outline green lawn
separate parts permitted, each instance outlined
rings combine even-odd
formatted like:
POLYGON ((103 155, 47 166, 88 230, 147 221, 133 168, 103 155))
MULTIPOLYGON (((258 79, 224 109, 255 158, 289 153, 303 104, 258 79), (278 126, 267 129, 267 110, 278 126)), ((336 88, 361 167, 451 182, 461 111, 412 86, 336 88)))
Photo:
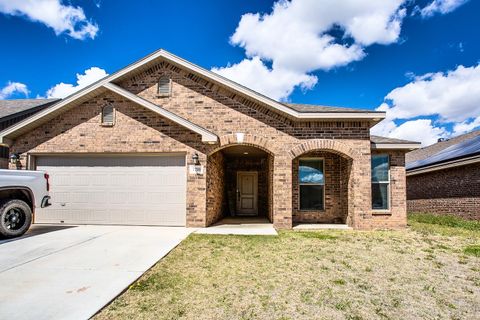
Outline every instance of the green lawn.
POLYGON ((279 236, 236 236, 192 235, 182 243, 98 315, 97 319, 469 319, 480 319, 480 224, 452 218, 439 218, 431 215, 415 214, 409 218, 410 229, 402 231, 357 232, 353 231, 281 232, 279 236))

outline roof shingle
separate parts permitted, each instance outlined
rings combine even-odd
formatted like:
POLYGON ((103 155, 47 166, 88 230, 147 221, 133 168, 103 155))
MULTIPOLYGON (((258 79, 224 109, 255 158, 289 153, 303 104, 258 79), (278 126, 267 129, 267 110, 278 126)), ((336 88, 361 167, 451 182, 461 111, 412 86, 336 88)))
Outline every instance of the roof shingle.
POLYGON ((43 106, 50 105, 60 99, 14 99, 12 100, 0 100, 0 119, 6 117, 32 109, 43 106))
POLYGON ((364 112, 372 113, 377 113, 381 114, 384 112, 380 111, 361 109, 349 108, 343 107, 339 107, 319 105, 304 104, 292 103, 284 103, 282 104, 300 113, 312 113, 325 112, 340 113, 344 112, 355 113, 366 113, 364 112))
POLYGON ((372 135, 370 136, 370 140, 372 143, 379 144, 419 144, 419 142, 406 140, 399 139, 386 137, 372 135))

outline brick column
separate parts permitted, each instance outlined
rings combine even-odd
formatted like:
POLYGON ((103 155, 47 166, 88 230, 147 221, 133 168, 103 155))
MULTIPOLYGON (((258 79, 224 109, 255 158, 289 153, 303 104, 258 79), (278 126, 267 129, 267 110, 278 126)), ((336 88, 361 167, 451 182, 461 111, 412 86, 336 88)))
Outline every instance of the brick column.
POLYGON ((193 164, 192 156, 195 151, 190 151, 187 155, 187 195, 186 202, 187 200, 186 227, 206 227, 207 221, 206 203, 207 195, 207 186, 206 182, 207 168, 207 157, 204 153, 197 152, 201 165, 204 166, 204 170, 203 174, 189 174, 188 166, 193 164))
POLYGON ((275 155, 274 159, 273 178, 273 219, 274 227, 278 229, 292 229, 292 162, 290 156, 283 154, 285 155, 275 155))
POLYGON ((359 156, 353 160, 352 178, 353 178, 352 188, 353 194, 353 213, 352 220, 354 229, 370 229, 372 221, 371 198, 371 166, 370 143, 368 140, 363 147, 358 151, 362 151, 359 156))

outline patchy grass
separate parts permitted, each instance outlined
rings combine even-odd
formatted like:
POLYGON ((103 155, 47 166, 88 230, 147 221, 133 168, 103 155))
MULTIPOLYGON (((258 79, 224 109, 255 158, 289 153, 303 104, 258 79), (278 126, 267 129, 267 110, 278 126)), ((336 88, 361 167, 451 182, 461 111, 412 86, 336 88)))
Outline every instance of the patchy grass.
POLYGON ((434 233, 446 236, 455 236, 476 238, 480 240, 480 221, 474 221, 466 220, 450 215, 438 215, 419 213, 415 213, 413 214, 409 214, 408 218, 408 222, 412 229, 418 232, 426 234, 430 234, 434 233))
POLYGON ((279 236, 225 236, 193 234, 183 242, 98 315, 97 319, 357 319, 480 319, 480 243, 480 231, 462 223, 455 225, 444 220, 417 215, 408 222, 413 227, 403 231, 358 232, 352 231, 280 232, 279 236))
POLYGON ((458 228, 475 231, 480 231, 480 221, 475 221, 467 220, 451 215, 437 215, 425 213, 413 213, 409 215, 409 223, 419 223, 442 226, 458 228))
POLYGON ((468 255, 477 256, 475 257, 480 257, 480 245, 469 245, 471 246, 467 246, 464 250, 464 253, 468 255))

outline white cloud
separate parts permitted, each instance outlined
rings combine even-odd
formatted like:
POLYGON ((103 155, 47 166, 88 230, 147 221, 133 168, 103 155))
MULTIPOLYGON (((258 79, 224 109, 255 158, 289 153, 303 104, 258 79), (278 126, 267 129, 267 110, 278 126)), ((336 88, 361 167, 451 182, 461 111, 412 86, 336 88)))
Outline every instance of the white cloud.
POLYGON ((48 90, 46 94, 47 98, 63 98, 70 95, 83 88, 103 78, 108 75, 105 70, 97 67, 92 67, 92 68, 85 70, 83 74, 77 74, 77 84, 71 84, 61 83, 57 84, 48 90))
POLYGON ((429 145, 437 142, 439 138, 450 136, 450 133, 444 128, 435 126, 431 119, 418 119, 407 121, 397 126, 393 120, 384 120, 372 128, 371 133, 375 135, 385 136, 413 141, 421 141, 423 146, 429 145))
POLYGON ((457 135, 463 134, 473 130, 479 127, 480 127, 480 116, 478 116, 478 117, 472 120, 467 120, 460 123, 455 124, 453 128, 454 134, 457 135))
POLYGON ((470 0, 433 0, 433 1, 428 4, 428 5, 421 9, 420 10, 420 14, 424 17, 430 17, 436 14, 436 13, 445 14, 452 12, 460 6, 468 2, 470 0))
POLYGON ((53 29, 56 35, 64 33, 75 39, 95 38, 99 29, 97 24, 86 18, 85 14, 82 8, 69 5, 63 5, 61 0, 0 0, 0 12, 10 15, 19 16, 23 16, 33 21, 42 23, 47 26, 53 29))
POLYGON ((387 112, 387 119, 373 128, 371 133, 407 139, 411 137, 410 130, 416 133, 417 138, 413 140, 421 140, 424 144, 428 144, 436 137, 465 133, 480 126, 480 65, 469 67, 459 66, 455 69, 444 73, 440 72, 427 74, 415 77, 413 81, 402 87, 397 88, 388 93, 383 104, 376 109, 387 112), (416 119, 428 117, 438 119, 435 123, 428 119, 416 119), (410 120, 397 127, 398 120, 410 120), (453 125, 453 132, 444 128, 448 125, 453 125), (407 123, 416 123, 416 127, 407 123))
POLYGON ((290 95, 295 86, 299 85, 304 89, 311 89, 317 82, 317 78, 314 76, 283 69, 268 69, 258 57, 254 57, 251 59, 243 59, 240 63, 222 68, 214 68, 211 70, 230 79, 235 79, 238 83, 245 84, 247 83, 249 88, 262 93, 268 93, 270 97, 286 97, 290 95), (263 81, 254 81, 254 79, 260 79, 263 81))
POLYGON ((404 4, 408 0, 365 0, 361 1, 315 0, 298 0, 286 1, 282 0, 275 3, 272 12, 268 14, 244 14, 230 40, 232 44, 244 48, 247 58, 239 63, 223 68, 213 68, 214 71, 246 86, 254 88, 274 99, 286 99, 295 87, 312 88, 317 79, 308 73, 318 70, 329 70, 365 58, 364 48, 375 43, 387 45, 398 41, 401 29, 401 23, 406 14, 404 4), (332 31, 342 34, 341 38, 332 36, 332 31), (271 68, 266 66, 265 62, 271 62, 271 68), (263 70, 257 74, 251 70, 263 70))
POLYGON ((10 97, 16 93, 20 93, 27 97, 29 93, 29 91, 26 85, 22 83, 16 82, 11 82, 9 81, 6 86, 0 89, 0 99, 5 99, 10 97))
POLYGON ((389 118, 402 119, 412 118, 418 116, 439 115, 441 122, 453 122, 464 121, 480 114, 480 65, 469 67, 465 67, 460 65, 454 70, 446 72, 431 73, 417 77, 413 81, 406 85, 392 90, 385 98, 387 102, 380 107, 380 110, 389 111, 389 118))

